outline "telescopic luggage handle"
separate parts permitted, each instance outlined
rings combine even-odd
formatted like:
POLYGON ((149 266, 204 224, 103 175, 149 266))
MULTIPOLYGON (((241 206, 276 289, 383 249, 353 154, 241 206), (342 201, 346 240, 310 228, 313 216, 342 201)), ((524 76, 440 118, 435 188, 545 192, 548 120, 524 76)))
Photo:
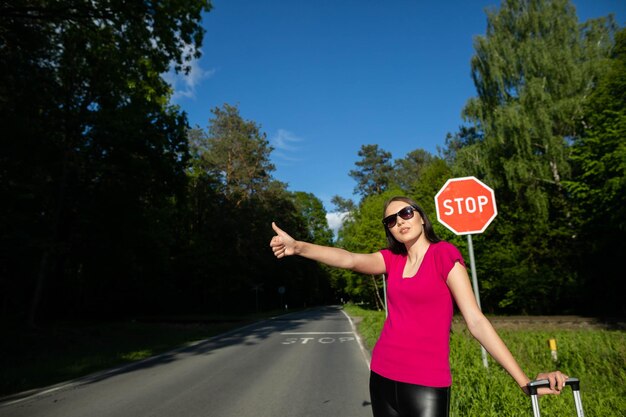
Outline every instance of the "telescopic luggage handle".
MULTIPOLYGON (((528 383, 529 391, 531 395, 536 395, 538 388, 547 387, 551 386, 548 379, 542 379, 540 380, 535 380, 528 383)), ((571 377, 566 380, 565 385, 571 386, 573 391, 579 391, 580 387, 580 382, 578 378, 571 377)))
MULTIPOLYGON (((528 383, 528 388, 531 398, 533 409, 534 417, 540 417, 540 412, 537 392, 539 388, 550 386, 549 380, 545 379, 535 380, 528 383)), ((571 386, 574 397, 577 415, 579 417, 584 417, 584 413, 580 393, 580 382, 578 378, 569 377, 564 384, 571 386)))

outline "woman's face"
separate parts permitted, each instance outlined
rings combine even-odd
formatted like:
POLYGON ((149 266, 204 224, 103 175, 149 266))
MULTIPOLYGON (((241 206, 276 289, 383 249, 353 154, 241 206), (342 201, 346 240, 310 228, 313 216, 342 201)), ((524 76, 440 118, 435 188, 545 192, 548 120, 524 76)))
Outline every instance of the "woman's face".
POLYGON ((409 203, 402 201, 392 201, 387 207, 385 211, 385 218, 389 216, 395 215, 395 225, 388 227, 389 230, 395 239, 401 243, 407 243, 418 240, 421 237, 426 237, 423 233, 423 219, 417 210, 413 210, 413 217, 405 220, 399 215, 396 214, 407 207, 411 207, 409 203))

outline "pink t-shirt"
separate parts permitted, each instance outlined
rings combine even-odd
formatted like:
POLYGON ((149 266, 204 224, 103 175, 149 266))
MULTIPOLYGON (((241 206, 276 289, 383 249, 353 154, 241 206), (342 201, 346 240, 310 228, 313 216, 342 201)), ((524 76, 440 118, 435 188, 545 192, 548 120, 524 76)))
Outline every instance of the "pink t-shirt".
POLYGON ((386 265, 387 279, 388 316, 373 351, 371 365, 372 371, 391 380, 433 387, 448 387, 452 382, 449 360, 449 340, 453 309, 453 299, 446 282, 449 273, 457 261, 465 265, 461 254, 457 248, 448 242, 441 242, 430 245, 415 276, 404 278, 402 276, 407 257, 403 255, 397 255, 386 249, 381 251, 386 265))

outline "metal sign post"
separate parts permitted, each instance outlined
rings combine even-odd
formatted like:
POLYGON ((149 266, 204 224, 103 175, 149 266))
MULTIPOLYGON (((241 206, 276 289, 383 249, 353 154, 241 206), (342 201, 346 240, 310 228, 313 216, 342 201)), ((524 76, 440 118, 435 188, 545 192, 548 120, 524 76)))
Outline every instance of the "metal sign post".
MULTIPOLYGON (((483 310, 482 309, 480 300, 478 284, 476 271, 475 264, 473 246, 471 234, 468 234, 467 237, 470 262, 472 279, 472 283, 475 296, 479 309, 483 310)), ((485 349, 481 344, 481 351, 482 361, 485 368, 489 368, 488 367, 487 353, 485 349)))

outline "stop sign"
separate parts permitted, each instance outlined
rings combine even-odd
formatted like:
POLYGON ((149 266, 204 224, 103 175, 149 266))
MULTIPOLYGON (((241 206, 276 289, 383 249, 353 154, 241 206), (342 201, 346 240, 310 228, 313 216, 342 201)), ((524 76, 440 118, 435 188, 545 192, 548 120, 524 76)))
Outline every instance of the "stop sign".
POLYGON ((434 198, 439 222, 458 235, 462 235, 482 233, 497 215, 497 210, 494 193, 492 189, 474 177, 462 177, 448 180, 434 198))

